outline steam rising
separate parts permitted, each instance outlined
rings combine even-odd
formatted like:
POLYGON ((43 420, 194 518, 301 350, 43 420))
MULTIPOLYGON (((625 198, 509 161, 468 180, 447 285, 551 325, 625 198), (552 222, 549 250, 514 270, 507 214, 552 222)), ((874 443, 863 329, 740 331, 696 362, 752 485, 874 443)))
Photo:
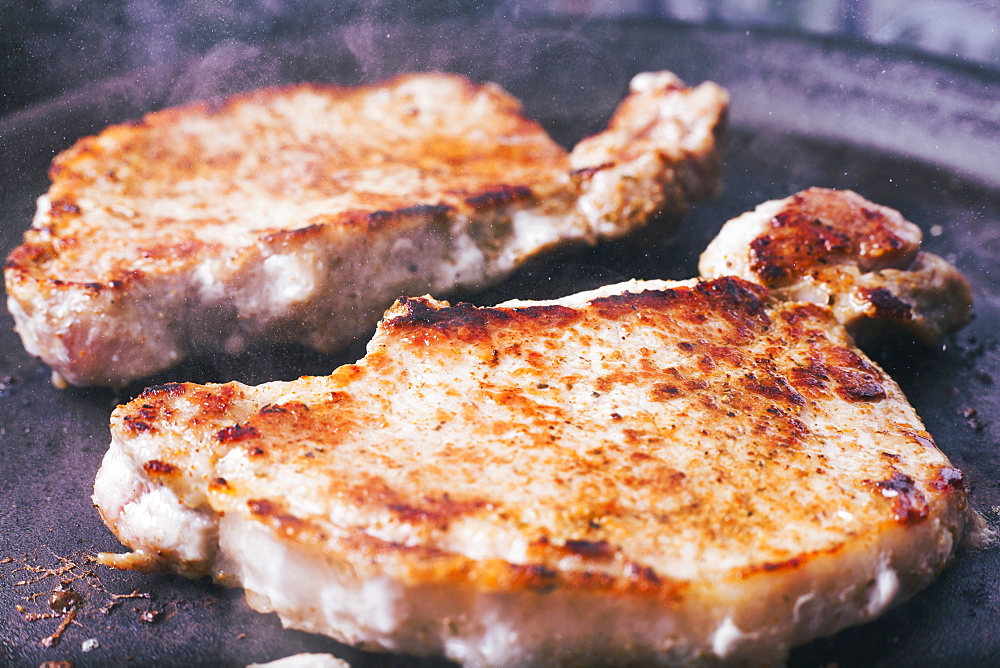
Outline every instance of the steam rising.
POLYGON ((245 76, 251 86, 274 80, 281 66, 264 63, 254 49, 290 39, 302 43, 346 26, 414 25, 458 16, 469 21, 503 15, 502 0, 426 0, 413 3, 397 3, 386 0, 330 2, 318 0, 239 0, 225 3, 212 0, 121 0, 97 3, 61 0, 34 3, 0 0, 0 72, 3 82, 0 114, 112 77, 134 72, 139 79, 144 73, 185 64, 193 57, 204 57, 205 63, 192 69, 192 75, 218 76, 218 90, 213 90, 210 81, 189 82, 179 89, 176 97, 197 96, 244 87, 232 82, 230 70, 250 66, 245 76))

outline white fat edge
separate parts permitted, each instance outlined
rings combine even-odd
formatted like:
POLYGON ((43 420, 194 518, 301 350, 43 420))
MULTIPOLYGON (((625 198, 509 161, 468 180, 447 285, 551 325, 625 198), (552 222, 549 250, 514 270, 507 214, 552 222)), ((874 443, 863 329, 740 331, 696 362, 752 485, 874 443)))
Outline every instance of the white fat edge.
MULTIPOLYGON (((51 221, 51 200, 48 194, 40 195, 36 200, 36 212, 32 221, 32 227, 36 229, 43 230, 46 225, 51 221)), ((47 231, 42 231, 46 239, 50 236, 47 231)))
POLYGON ((862 611, 863 617, 872 618, 878 616, 888 608, 894 601, 900 589, 899 579, 895 569, 891 566, 888 555, 884 554, 879 558, 874 577, 874 583, 868 596, 868 601, 862 611))
POLYGON ((220 549, 246 594, 251 607, 261 612, 277 611, 284 625, 329 635, 336 631, 335 636, 346 642, 373 641, 394 650, 393 634, 406 620, 402 613, 411 603, 406 600, 404 586, 387 575, 359 577, 350 564, 329 556, 315 556, 277 538, 270 529, 241 515, 231 513, 223 516, 219 527, 220 549))
POLYGON ((437 268, 435 282, 432 291, 439 292, 465 286, 475 286, 495 278, 505 276, 517 269, 525 260, 544 250, 560 244, 586 238, 585 231, 574 221, 571 213, 546 214, 533 207, 510 209, 511 235, 505 240, 498 240, 503 246, 495 255, 489 257, 466 231, 474 219, 463 216, 456 220, 453 229, 450 257, 437 268))
POLYGON ((246 668, 350 668, 350 664, 346 661, 330 654, 308 653, 300 653, 265 663, 257 663, 249 664, 246 668))
POLYGON ((521 636, 518 629, 520 625, 501 618, 486 621, 483 634, 472 643, 466 638, 460 642, 450 644, 448 648, 449 654, 456 651, 461 652, 453 656, 468 666, 488 666, 510 664, 529 664, 532 658, 530 651, 523 655, 519 655, 518 648, 522 645, 521 636))
POLYGON ((496 305, 502 308, 517 308, 537 306, 558 305, 574 308, 584 308, 592 301, 599 298, 630 293, 636 294, 641 292, 693 287, 698 283, 698 279, 672 280, 644 280, 632 279, 627 281, 606 285, 590 290, 580 292, 556 299, 548 300, 509 300, 496 305))
POLYGON ((753 240, 766 230, 769 221, 789 203, 789 198, 764 202, 753 209, 727 221, 701 254, 699 261, 699 272, 702 276, 713 278, 725 275, 735 275, 747 277, 749 272, 749 257, 750 247, 753 240))
POLYGON ((585 227, 579 224, 571 210, 566 210, 553 214, 544 213, 533 207, 510 210, 512 230, 511 240, 497 257, 495 261, 498 271, 510 271, 517 267, 526 259, 544 250, 566 242, 589 240, 589 235, 585 227))
POLYGON ((662 71, 649 71, 637 73, 630 81, 629 86, 630 93, 637 94, 653 93, 666 88, 683 85, 683 81, 675 74, 669 71, 664 70, 662 71))
POLYGON ((98 471, 95 478, 92 500, 108 519, 115 521, 126 504, 138 498, 142 493, 144 486, 135 468, 135 462, 128 457, 117 441, 113 439, 98 471))
POLYGON ((213 554, 217 536, 216 516, 185 506, 173 491, 163 485, 154 485, 148 478, 138 473, 135 463, 124 451, 113 442, 95 479, 93 500, 112 523, 116 534, 125 543, 148 553, 168 552, 176 554, 183 561, 201 561, 213 554))
MULTIPOLYGON (((252 607, 263 612, 277 611, 286 626, 331 635, 343 642, 376 645, 391 650, 421 653, 440 653, 469 665, 524 665, 586 643, 599 619, 613 624, 607 635, 614 643, 629 634, 642 646, 655 647, 674 632, 676 617, 650 619, 629 608, 622 609, 601 598, 581 607, 579 599, 557 592, 541 601, 546 611, 518 602, 518 595, 476 595, 470 600, 450 587, 405 585, 390 575, 358 572, 349 564, 330 555, 298 550, 262 525, 241 515, 225 515, 220 531, 223 554, 243 573, 243 586, 252 607)), ((738 629, 730 618, 715 633, 716 648, 732 656, 745 638, 757 638, 738 629)))
MULTIPOLYGON (((391 638, 401 622, 400 610, 409 606, 404 600, 406 592, 401 584, 387 575, 365 578, 361 584, 359 595, 365 601, 366 615, 366 626, 377 633, 391 638)), ((327 611, 332 607, 339 609, 343 606, 342 596, 339 591, 323 597, 327 611)), ((383 643, 391 648, 395 644, 390 640, 383 643)))
MULTIPOLYGON (((459 286, 474 285, 482 281, 489 271, 485 254, 468 233, 470 219, 464 216, 456 216, 451 229, 448 257, 441 259, 437 266, 430 269, 434 274, 432 292, 444 292, 459 286)), ((392 250, 396 253, 396 243, 392 250)))
POLYGON ((794 624, 799 624, 802 619, 802 612, 804 607, 813 600, 814 600, 816 596, 814 592, 808 592, 797 597, 792 609, 792 620, 794 624))
POLYGON ((719 625, 711 637, 712 652, 722 659, 724 659, 730 655, 743 643, 756 637, 756 634, 750 634, 746 633, 737 627, 731 616, 727 616, 719 625))
POLYGON ((228 292, 226 283, 219 278, 226 262, 224 258, 204 258, 194 267, 193 278, 195 282, 200 300, 204 303, 221 302, 226 298, 228 292))
POLYGON ((260 302, 267 305, 272 314, 284 314, 290 307, 307 301, 314 296, 319 282, 318 272, 322 269, 305 258, 289 254, 273 254, 264 259, 262 266, 267 288, 261 292, 268 297, 260 302))
POLYGON ((216 542, 216 519, 207 513, 195 510, 183 504, 172 490, 163 486, 150 489, 135 502, 124 506, 121 523, 128 526, 136 542, 149 546, 155 546, 155 551, 167 550, 176 553, 181 560, 190 562, 206 560, 213 553, 216 542))
MULTIPOLYGON (((38 328, 32 325, 33 318, 22 308, 21 303, 12 296, 8 296, 6 301, 8 309, 15 322, 15 330, 18 334, 26 351, 33 356, 41 357, 43 350, 37 336, 38 328)), ((52 342, 46 352, 46 362, 54 366, 53 362, 68 364, 69 360, 67 351, 61 337, 52 337, 52 342)))

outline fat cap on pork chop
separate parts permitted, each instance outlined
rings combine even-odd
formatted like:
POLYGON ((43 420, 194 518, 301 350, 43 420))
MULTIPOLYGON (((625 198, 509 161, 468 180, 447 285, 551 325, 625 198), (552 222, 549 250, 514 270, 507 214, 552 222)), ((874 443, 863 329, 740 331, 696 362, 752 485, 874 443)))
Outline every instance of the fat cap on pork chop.
POLYGON ((255 663, 251 664, 246 668, 351 668, 348 662, 328 654, 310 653, 301 653, 264 663, 255 663))
POLYGON ((754 210, 728 221, 700 257, 699 272, 705 278, 734 275, 765 285, 780 297, 831 306, 836 318, 861 342, 903 329, 929 346, 968 322, 972 302, 971 287, 959 271, 940 256, 920 250, 922 231, 897 211, 872 202, 851 191, 811 188, 785 199, 766 202, 754 210))
POLYGON ((119 386, 171 366, 190 355, 216 351, 237 352, 258 342, 297 343, 330 353, 369 331, 399 296, 479 288, 502 279, 529 258, 554 247, 620 237, 658 215, 675 216, 716 189, 720 164, 717 143, 727 104, 726 92, 710 82, 691 89, 669 72, 639 74, 606 131, 582 142, 570 155, 554 143, 539 125, 523 116, 520 103, 495 84, 475 85, 458 76, 436 73, 401 76, 379 85, 346 88, 308 84, 263 90, 149 114, 140 122, 110 127, 97 136, 84 138, 52 161, 51 184, 22 243, 4 265, 8 304, 25 348, 71 384, 119 386))
POLYGON ((364 358, 327 375, 257 386, 172 384, 151 388, 113 413, 111 447, 96 478, 94 499, 106 523, 134 553, 102 556, 109 565, 203 576, 244 588, 254 609, 277 612, 285 624, 364 647, 421 655, 442 655, 470 665, 522 665, 567 662, 779 662, 791 647, 877 616, 926 585, 951 560, 972 522, 961 475, 942 454, 895 382, 859 351, 826 307, 772 300, 763 287, 732 277, 700 282, 633 281, 546 302, 511 302, 489 309, 419 298, 400 300, 383 318, 364 358))

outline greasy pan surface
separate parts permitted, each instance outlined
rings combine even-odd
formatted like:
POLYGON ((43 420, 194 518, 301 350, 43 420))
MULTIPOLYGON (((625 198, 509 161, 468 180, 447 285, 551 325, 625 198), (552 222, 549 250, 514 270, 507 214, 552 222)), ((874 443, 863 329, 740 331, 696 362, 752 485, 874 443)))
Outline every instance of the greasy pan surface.
MULTIPOLYGON (((1000 348, 1000 175, 992 169, 1000 150, 1000 85, 995 74, 843 44, 672 26, 617 23, 534 27, 449 25, 416 29, 356 29, 252 49, 230 48, 227 58, 204 59, 106 82, 0 120, 0 253, 6 255, 27 228, 52 155, 85 134, 150 110, 218 92, 305 78, 350 83, 374 81, 404 70, 446 69, 502 83, 563 143, 570 144, 601 126, 636 71, 669 67, 692 84, 710 78, 730 88, 733 99, 723 195, 694 209, 671 241, 655 229, 637 239, 537 262, 497 288, 467 298, 484 306, 508 298, 551 298, 625 278, 685 278, 695 275, 697 256, 725 220, 769 198, 782 197, 812 185, 853 189, 875 201, 898 209, 924 229, 927 249, 947 257, 965 272, 975 290, 975 320, 937 350, 903 342, 868 351, 898 380, 944 451, 964 470, 974 505, 996 526, 1000 518, 1000 348)), ((77 665, 243 665, 303 651, 331 651, 361 666, 430 663, 360 653, 326 639, 281 629, 276 617, 250 612, 240 592, 178 578, 115 572, 87 561, 95 551, 121 549, 90 506, 90 487, 109 440, 108 419, 112 406, 139 393, 141 384, 118 394, 103 390, 54 390, 47 370, 24 354, 6 311, 0 314, 0 665, 31 665, 66 659, 77 665), (66 618, 31 619, 33 613, 50 612, 49 597, 62 580, 83 599, 58 641, 42 644, 66 618)), ((799 648, 792 654, 792 665, 859 665, 996 664, 1000 659, 1000 547, 963 555, 930 589, 875 622, 799 648)), ((150 380, 263 381, 325 372, 364 353, 361 344, 334 358, 298 351, 271 351, 186 365, 150 380)))

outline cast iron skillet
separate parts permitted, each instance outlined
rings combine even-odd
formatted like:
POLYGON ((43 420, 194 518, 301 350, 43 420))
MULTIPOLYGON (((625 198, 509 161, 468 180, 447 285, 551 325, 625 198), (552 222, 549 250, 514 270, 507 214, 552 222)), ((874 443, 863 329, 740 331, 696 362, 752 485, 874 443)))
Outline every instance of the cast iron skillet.
MULTIPOLYGON (((485 305, 511 297, 550 298, 624 278, 685 278, 695 275, 698 254, 724 221, 764 201, 815 185, 851 189, 902 212, 925 229, 927 248, 951 259, 966 273, 975 291, 975 320, 933 351, 904 340, 869 351, 902 385, 941 447, 965 473, 974 504, 994 525, 1000 516, 998 437, 1000 286, 993 273, 1000 262, 1000 174, 993 167, 1000 152, 1000 88, 997 73, 849 44, 659 24, 587 23, 521 26, 451 23, 428 27, 352 28, 300 40, 252 47, 230 44, 185 63, 102 82, 0 121, 0 253, 9 252, 30 222, 35 197, 47 189, 46 168, 52 156, 80 136, 159 107, 260 85, 308 79, 348 83, 375 81, 398 71, 444 69, 499 82, 525 101, 526 109, 566 145, 599 129, 637 71, 669 67, 691 83, 710 78, 728 87, 732 95, 731 129, 726 142, 725 192, 716 200, 698 205, 671 238, 664 223, 636 239, 533 264, 497 288, 468 297, 485 305)), ((305 651, 330 651, 363 666, 424 663, 415 659, 364 654, 321 637, 281 629, 274 615, 255 614, 243 601, 242 593, 175 577, 114 572, 87 561, 95 551, 121 549, 90 504, 90 487, 109 440, 107 424, 112 407, 141 391, 140 383, 120 393, 91 389, 53 390, 47 370, 24 353, 5 312, 0 328, 0 664, 36 666, 44 661, 69 660, 75 665, 243 665, 305 651), (75 618, 51 648, 40 644, 64 620, 27 618, 44 610, 59 582, 81 597, 75 618)), ((933 586, 880 619, 793 651, 792 665, 996 664, 1000 659, 1000 549, 965 553, 933 586)), ((244 357, 191 362, 148 381, 262 381, 328 371, 363 354, 361 344, 328 358, 299 350, 264 350, 244 357)))

